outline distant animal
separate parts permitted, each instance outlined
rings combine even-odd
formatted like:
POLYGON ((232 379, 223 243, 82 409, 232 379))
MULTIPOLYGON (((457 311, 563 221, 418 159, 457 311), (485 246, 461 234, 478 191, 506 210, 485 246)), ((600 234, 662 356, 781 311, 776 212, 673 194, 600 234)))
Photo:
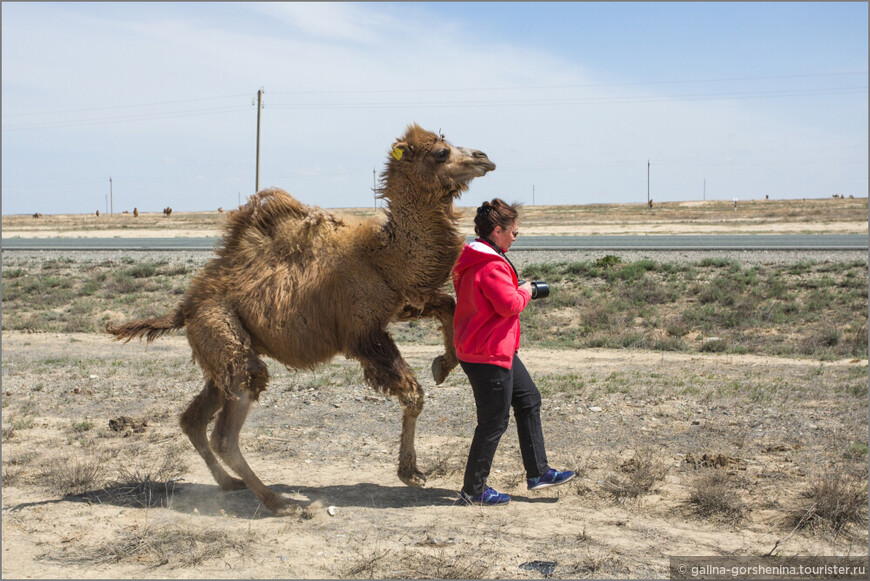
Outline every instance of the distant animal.
POLYGON ((648 201, 648 205, 650 209, 652 209, 654 205, 653 199, 651 199, 648 201))
POLYGON ((219 213, 223 213, 224 211, 222 207, 219 207, 218 210, 219 213))
POLYGON ((167 206, 168 207, 164 208, 163 212, 167 218, 168 217, 169 217, 172 212, 172 208, 167 206))
POLYGON ((134 207, 134 209, 133 213, 134 217, 138 217, 139 216, 139 212, 137 207, 134 207))
POLYGON ((43 216, 42 214, 37 212, 38 213, 34 213, 33 216, 35 218, 39 218, 43 216))
POLYGON ((100 216, 100 212, 98 209, 95 213, 95 214, 98 218, 100 216))
POLYGON ((391 146, 378 195, 387 200, 386 218, 353 222, 316 207, 307 207, 280 189, 266 189, 251 196, 247 204, 229 212, 216 256, 192 280, 180 304, 168 315, 106 327, 119 341, 145 337, 149 342, 172 330, 184 327, 196 363, 203 369, 207 384, 182 415, 179 423, 223 490, 249 488, 273 514, 290 514, 300 507, 267 488, 245 461, 239 447, 239 435, 250 408, 267 385, 269 373, 261 357, 268 356, 293 369, 312 368, 340 353, 361 363, 366 383, 387 395, 396 396, 403 411, 397 474, 406 485, 421 486, 426 478, 418 469, 414 444, 416 421, 424 406, 424 392, 387 330, 391 321, 433 317, 441 322, 445 351, 432 362, 432 374, 439 384, 458 363, 452 343, 453 298, 441 290, 464 244, 454 203, 472 180, 496 168, 483 152, 451 145, 444 137, 413 125, 391 146), (208 424, 219 411, 211 437, 207 437, 208 424), (239 478, 232 477, 217 460, 218 456, 239 478))

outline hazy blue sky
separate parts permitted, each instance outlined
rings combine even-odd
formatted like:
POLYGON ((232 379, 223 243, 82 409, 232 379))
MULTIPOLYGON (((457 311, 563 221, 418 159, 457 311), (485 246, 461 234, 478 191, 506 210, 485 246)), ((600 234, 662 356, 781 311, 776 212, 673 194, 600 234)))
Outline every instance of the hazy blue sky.
POLYGON ((373 169, 381 171, 390 145, 411 121, 444 134, 453 143, 486 151, 499 169, 474 183, 459 204, 471 206, 495 196, 528 203, 546 204, 646 202, 648 159, 653 200, 739 199, 821 197, 868 194, 868 3, 32 3, 2 3, 2 213, 83 213, 104 210, 112 176, 115 210, 212 210, 232 207, 255 189, 256 93, 263 86, 261 187, 279 186, 309 204, 331 207, 372 206, 373 169))

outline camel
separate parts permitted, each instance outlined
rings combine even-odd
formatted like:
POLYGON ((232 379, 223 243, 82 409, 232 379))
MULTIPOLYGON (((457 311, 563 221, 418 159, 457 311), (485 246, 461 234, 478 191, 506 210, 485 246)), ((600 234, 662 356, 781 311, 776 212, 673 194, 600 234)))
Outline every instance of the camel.
POLYGON ((163 210, 164 215, 168 218, 171 214, 172 212, 172 208, 168 206, 163 210))
POLYGON ((432 362, 432 373, 439 384, 458 363, 452 343, 453 298, 442 291, 465 240, 458 230, 454 202, 474 179, 496 168, 483 152, 451 145, 443 138, 412 123, 391 148, 378 193, 387 203, 385 220, 374 218, 354 223, 323 209, 304 205, 279 188, 267 189, 250 196, 248 203, 228 213, 223 236, 213 259, 194 277, 176 310, 162 317, 132 321, 105 329, 119 340, 146 338, 149 343, 167 332, 184 327, 195 361, 204 371, 205 386, 182 414, 179 423, 222 490, 250 489, 265 506, 276 515, 293 514, 300 504, 288 501, 265 486, 243 458, 239 448, 239 434, 251 406, 266 387, 270 375, 261 357, 269 357, 292 369, 311 369, 341 353, 360 362, 365 381, 378 391, 398 399, 403 412, 397 475, 408 486, 424 486, 426 476, 418 469, 414 444, 416 421, 424 406, 424 391, 386 329, 390 322, 431 316, 441 322, 445 351, 432 362), (207 427, 219 411, 209 439, 207 427), (237 477, 230 476, 218 460, 218 456, 237 477))

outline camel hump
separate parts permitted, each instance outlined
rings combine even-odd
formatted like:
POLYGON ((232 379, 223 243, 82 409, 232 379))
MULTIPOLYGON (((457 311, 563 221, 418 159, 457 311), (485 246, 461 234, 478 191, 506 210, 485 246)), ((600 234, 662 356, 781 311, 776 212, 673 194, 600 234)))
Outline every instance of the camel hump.
POLYGON ((249 222, 252 218, 256 221, 265 221, 278 216, 292 216, 298 218, 303 218, 312 210, 285 191, 278 188, 270 188, 261 191, 251 196, 246 204, 239 209, 235 216, 249 222))
POLYGON ((249 244, 251 240, 249 236, 252 230, 257 231, 256 238, 261 240, 304 241, 311 241, 326 226, 328 230, 345 225, 344 221, 338 216, 319 207, 305 205, 283 190, 276 188, 259 191, 250 197, 248 203, 231 212, 228 217, 222 244, 217 249, 219 254, 224 255, 249 244))

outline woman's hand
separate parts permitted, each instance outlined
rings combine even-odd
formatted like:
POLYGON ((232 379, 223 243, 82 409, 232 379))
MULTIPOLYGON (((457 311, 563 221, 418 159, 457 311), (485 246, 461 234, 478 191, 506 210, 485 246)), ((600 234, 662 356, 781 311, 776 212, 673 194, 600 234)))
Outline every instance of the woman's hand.
POLYGON ((517 288, 522 289, 523 289, 527 290, 531 295, 532 291, 532 286, 531 281, 525 281, 525 282, 517 288))

